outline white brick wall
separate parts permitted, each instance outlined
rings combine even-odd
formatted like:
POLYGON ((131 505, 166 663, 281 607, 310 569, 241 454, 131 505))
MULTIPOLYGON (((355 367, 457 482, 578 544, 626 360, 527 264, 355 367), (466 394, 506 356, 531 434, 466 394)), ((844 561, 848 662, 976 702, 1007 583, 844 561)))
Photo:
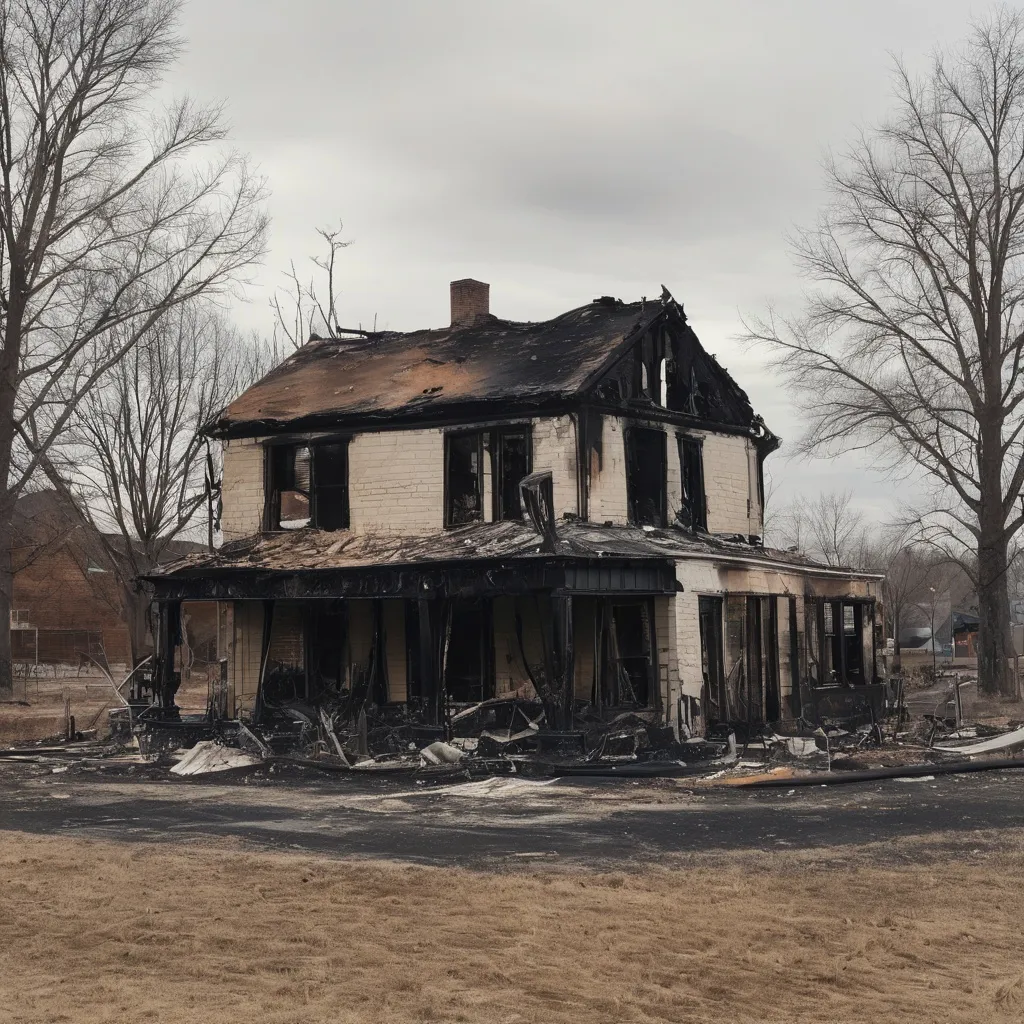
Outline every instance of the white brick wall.
MULTIPOLYGON (((717 533, 760 534, 760 520, 756 497, 756 475, 752 478, 748 453, 754 453, 752 442, 743 437, 699 431, 686 431, 703 439, 704 470, 708 509, 708 530, 717 533), (748 500, 752 498, 753 518, 748 517, 748 500)), ((596 456, 592 456, 590 495, 590 520, 599 523, 610 521, 617 525, 625 525, 628 517, 624 428, 631 421, 606 415, 603 420, 601 464, 598 468, 596 456)), ((665 430, 667 434, 667 502, 670 523, 681 504, 681 482, 675 427, 636 420, 637 424, 665 430)))
POLYGON ((589 519, 596 523, 612 522, 617 525, 624 525, 627 521, 627 500, 625 450, 622 430, 623 424, 619 417, 603 416, 600 452, 600 461, 595 453, 591 454, 591 470, 589 504, 589 519))
POLYGON ((551 471, 553 475, 553 484, 555 515, 559 519, 567 512, 578 514, 578 495, 576 479, 577 446, 574 422, 569 416, 534 419, 533 424, 533 472, 551 471))
POLYGON ((422 535, 443 529, 444 501, 444 435, 440 429, 420 429, 358 434, 351 440, 349 448, 349 489, 351 530, 356 533, 392 532, 404 535, 422 535))
MULTIPOLYGON (((350 442, 350 518, 353 532, 392 532, 407 535, 420 535, 442 529, 444 512, 444 433, 440 428, 362 433, 350 442)), ((704 466, 708 505, 708 527, 711 532, 747 534, 761 533, 756 491, 756 455, 751 441, 738 436, 698 432, 704 438, 704 466)), ((259 438, 224 441, 223 533, 226 541, 253 535, 261 528, 263 509, 263 447, 259 438)), ((578 512, 575 424, 569 416, 539 418, 533 421, 533 470, 552 471, 556 516, 578 512)), ((624 525, 627 521, 626 472, 622 417, 603 417, 600 466, 593 455, 590 495, 590 521, 624 525)), ((674 428, 669 427, 667 449, 668 507, 670 522, 681 502, 681 486, 674 428)), ((484 519, 492 519, 490 459, 484 458, 484 519)))
POLYGON ((749 440, 740 436, 699 432, 704 439, 703 446, 704 470, 708 509, 708 530, 713 533, 760 534, 760 528, 751 530, 752 523, 747 511, 756 507, 756 489, 751 493, 751 479, 748 453, 754 449, 749 440))
POLYGON ((223 442, 222 532, 225 541, 237 540, 257 533, 261 530, 264 505, 263 475, 264 451, 260 439, 231 439, 223 442))

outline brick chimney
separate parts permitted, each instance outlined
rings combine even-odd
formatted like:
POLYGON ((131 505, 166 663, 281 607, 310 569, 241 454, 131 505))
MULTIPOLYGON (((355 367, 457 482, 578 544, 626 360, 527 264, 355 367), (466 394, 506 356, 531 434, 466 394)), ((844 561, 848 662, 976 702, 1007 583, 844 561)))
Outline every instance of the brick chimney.
POLYGON ((465 279, 450 282, 451 318, 451 327, 470 325, 479 319, 489 315, 489 284, 470 279, 465 279))

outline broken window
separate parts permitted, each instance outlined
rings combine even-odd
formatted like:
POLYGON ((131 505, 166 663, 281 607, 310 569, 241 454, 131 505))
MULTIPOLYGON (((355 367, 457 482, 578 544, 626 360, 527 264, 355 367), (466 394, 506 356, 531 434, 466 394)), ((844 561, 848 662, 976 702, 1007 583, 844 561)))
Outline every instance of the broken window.
POLYGON ((519 491, 519 482, 530 473, 531 455, 531 434, 529 424, 497 428, 491 431, 448 434, 445 440, 446 505, 445 526, 456 526, 484 520, 483 454, 485 449, 489 452, 492 481, 492 508, 494 520, 522 520, 523 512, 519 491))
POLYGON ((348 443, 317 444, 312 448, 313 458, 313 525, 320 529, 330 531, 347 529, 349 524, 348 469, 348 443))
POLYGON ((654 650, 650 602, 617 605, 612 606, 611 655, 610 662, 614 669, 614 685, 611 702, 620 705, 650 706, 654 690, 654 650))
POLYGON ((348 446, 346 441, 308 445, 270 445, 267 450, 266 525, 269 530, 297 529, 310 526, 326 530, 347 529, 349 524, 348 477, 348 446))
POLYGON ((809 626, 813 623, 819 627, 815 635, 808 631, 807 649, 810 673, 815 682, 822 684, 841 682, 852 685, 871 681, 864 673, 865 622, 870 620, 865 615, 863 602, 819 599, 807 599, 809 626))
POLYGON ((267 489, 269 501, 269 529, 293 529, 307 526, 310 521, 310 491, 311 467, 310 452, 308 446, 270 446, 268 451, 269 485, 267 489))
POLYGON ((682 497, 680 513, 678 517, 682 525, 690 529, 707 530, 706 502, 703 467, 702 440, 680 434, 677 439, 679 454, 682 497))
POLYGON ((698 606, 703 686, 702 697, 709 702, 708 719, 719 721, 728 719, 728 697, 725 689, 723 619, 723 602, 721 597, 699 596, 698 606))
POLYGON ((445 483, 446 503, 445 526, 462 525, 483 519, 482 436, 479 432, 460 434, 448 434, 445 438, 445 483))
POLYGON ((629 521, 633 526, 664 526, 666 519, 666 434, 662 431, 636 427, 627 429, 625 440, 627 471, 627 494, 629 521))
POLYGON ((492 473, 494 484, 494 520, 523 520, 523 512, 518 483, 531 473, 531 438, 529 426, 501 428, 493 432, 491 437, 492 473))

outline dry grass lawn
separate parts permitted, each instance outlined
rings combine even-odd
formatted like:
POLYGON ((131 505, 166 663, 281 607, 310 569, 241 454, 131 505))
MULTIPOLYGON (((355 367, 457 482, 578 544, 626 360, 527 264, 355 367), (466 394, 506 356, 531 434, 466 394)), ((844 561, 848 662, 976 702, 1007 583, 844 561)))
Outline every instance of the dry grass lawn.
POLYGON ((1024 966, 1020 953, 1024 902, 1024 856, 901 870, 813 866, 796 857, 743 862, 723 858, 675 870, 607 874, 524 870, 490 873, 257 854, 229 846, 143 847, 35 837, 0 832, 0 1018, 14 1022, 248 1022, 580 1022, 919 1022, 1024 1020, 1024 966))

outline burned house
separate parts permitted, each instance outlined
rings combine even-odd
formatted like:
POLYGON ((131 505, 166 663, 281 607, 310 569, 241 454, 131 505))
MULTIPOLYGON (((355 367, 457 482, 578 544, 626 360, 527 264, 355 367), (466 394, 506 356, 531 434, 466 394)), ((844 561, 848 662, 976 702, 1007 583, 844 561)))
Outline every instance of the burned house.
POLYGON ((736 382, 702 346, 673 296, 627 303, 606 296, 541 324, 502 320, 489 313, 489 285, 467 279, 451 284, 451 326, 408 333, 356 333, 310 342, 234 401, 207 429, 223 446, 222 548, 182 560, 148 579, 160 611, 161 656, 155 684, 166 713, 173 716, 181 601, 218 602, 223 683, 211 697, 212 716, 260 724, 286 717, 375 731, 390 722, 409 722, 419 738, 444 733, 465 709, 506 696, 535 704, 519 723, 534 730, 571 733, 581 722, 633 712, 665 730, 695 734, 724 722, 748 731, 799 718, 822 693, 865 691, 877 682, 880 579, 768 549, 762 545, 763 462, 779 445, 736 382))

